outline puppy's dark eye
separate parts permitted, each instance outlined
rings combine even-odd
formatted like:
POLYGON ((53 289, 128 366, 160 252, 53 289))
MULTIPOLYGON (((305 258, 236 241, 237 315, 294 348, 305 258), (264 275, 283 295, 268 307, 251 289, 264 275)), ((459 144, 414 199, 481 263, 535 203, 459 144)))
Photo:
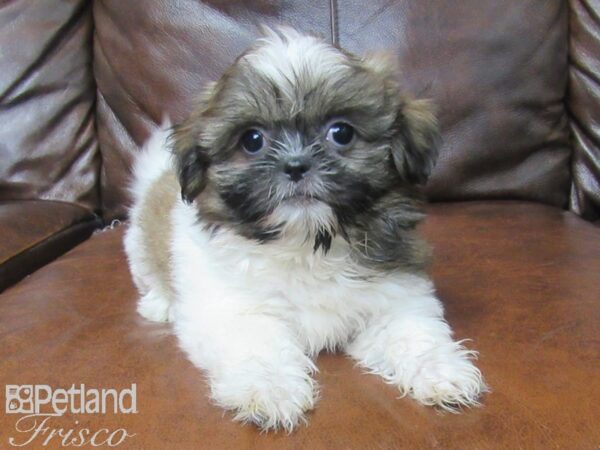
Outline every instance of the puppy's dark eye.
POLYGON ((343 122, 336 122, 330 126, 327 132, 327 140, 337 146, 341 147, 345 147, 351 144, 353 140, 355 133, 354 128, 347 123, 343 122))
POLYGON ((241 137, 240 142, 245 151, 251 154, 257 153, 264 148, 265 144, 265 138, 259 130, 255 129, 250 129, 245 131, 241 137))

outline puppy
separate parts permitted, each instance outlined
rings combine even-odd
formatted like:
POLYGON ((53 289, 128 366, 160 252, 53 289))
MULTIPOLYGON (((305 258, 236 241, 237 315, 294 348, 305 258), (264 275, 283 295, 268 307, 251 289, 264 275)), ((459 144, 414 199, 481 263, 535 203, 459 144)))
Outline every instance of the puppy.
POLYGON ((141 295, 138 313, 153 321, 172 321, 179 343, 194 364, 206 372, 213 400, 243 422, 252 422, 265 430, 279 429, 292 430, 314 406, 318 395, 314 359, 321 350, 344 352, 370 372, 375 373, 421 403, 449 409, 476 404, 485 387, 480 371, 472 363, 475 353, 452 340, 452 331, 443 318, 443 309, 425 272, 428 249, 414 234, 415 225, 422 219, 418 187, 426 181, 436 158, 437 125, 427 102, 410 100, 402 93, 395 64, 386 56, 357 57, 312 36, 283 28, 269 31, 227 69, 219 81, 205 86, 196 109, 186 121, 169 130, 167 125, 151 137, 134 168, 133 203, 125 245, 133 277, 141 295))

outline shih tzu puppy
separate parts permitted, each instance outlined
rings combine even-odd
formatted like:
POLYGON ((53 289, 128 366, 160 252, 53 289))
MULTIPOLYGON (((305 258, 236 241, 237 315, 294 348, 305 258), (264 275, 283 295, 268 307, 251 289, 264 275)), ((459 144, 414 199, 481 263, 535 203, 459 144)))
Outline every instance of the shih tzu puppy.
POLYGON ((424 270, 428 255, 427 247, 415 236, 414 227, 423 217, 417 188, 425 182, 436 160, 436 122, 427 102, 409 99, 402 93, 393 59, 380 55, 358 58, 317 38, 285 28, 270 30, 228 68, 221 79, 204 87, 196 109, 184 123, 154 133, 134 166, 133 203, 125 244, 131 271, 141 295, 138 313, 153 321, 172 321, 179 343, 194 364, 206 372, 213 401, 234 413, 237 420, 254 423, 263 429, 293 429, 315 405, 318 394, 314 359, 321 350, 343 351, 368 371, 374 373, 423 404, 449 409, 476 404, 485 387, 480 371, 473 365, 474 353, 452 339, 452 331, 443 316, 443 309, 424 270))

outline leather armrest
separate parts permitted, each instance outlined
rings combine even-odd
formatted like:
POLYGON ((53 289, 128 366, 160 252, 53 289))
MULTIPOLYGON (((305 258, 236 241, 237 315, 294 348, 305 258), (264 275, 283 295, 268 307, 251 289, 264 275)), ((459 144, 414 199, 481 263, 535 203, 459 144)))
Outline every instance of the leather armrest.
POLYGON ((83 207, 70 203, 46 200, 30 200, 26 201, 0 202, 0 241, 0 292, 32 272, 56 258, 87 238, 101 223, 99 218, 91 211, 83 207))

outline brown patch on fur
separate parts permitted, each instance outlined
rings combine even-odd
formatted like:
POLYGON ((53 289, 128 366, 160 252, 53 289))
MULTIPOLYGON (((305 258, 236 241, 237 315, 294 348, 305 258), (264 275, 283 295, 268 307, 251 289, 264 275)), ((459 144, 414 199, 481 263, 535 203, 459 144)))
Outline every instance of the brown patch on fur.
POLYGON ((147 192, 140 207, 139 224, 146 253, 146 264, 156 276, 165 295, 172 299, 174 295, 172 284, 170 256, 170 244, 172 233, 171 213, 177 201, 179 186, 175 175, 170 169, 157 178, 147 192))

